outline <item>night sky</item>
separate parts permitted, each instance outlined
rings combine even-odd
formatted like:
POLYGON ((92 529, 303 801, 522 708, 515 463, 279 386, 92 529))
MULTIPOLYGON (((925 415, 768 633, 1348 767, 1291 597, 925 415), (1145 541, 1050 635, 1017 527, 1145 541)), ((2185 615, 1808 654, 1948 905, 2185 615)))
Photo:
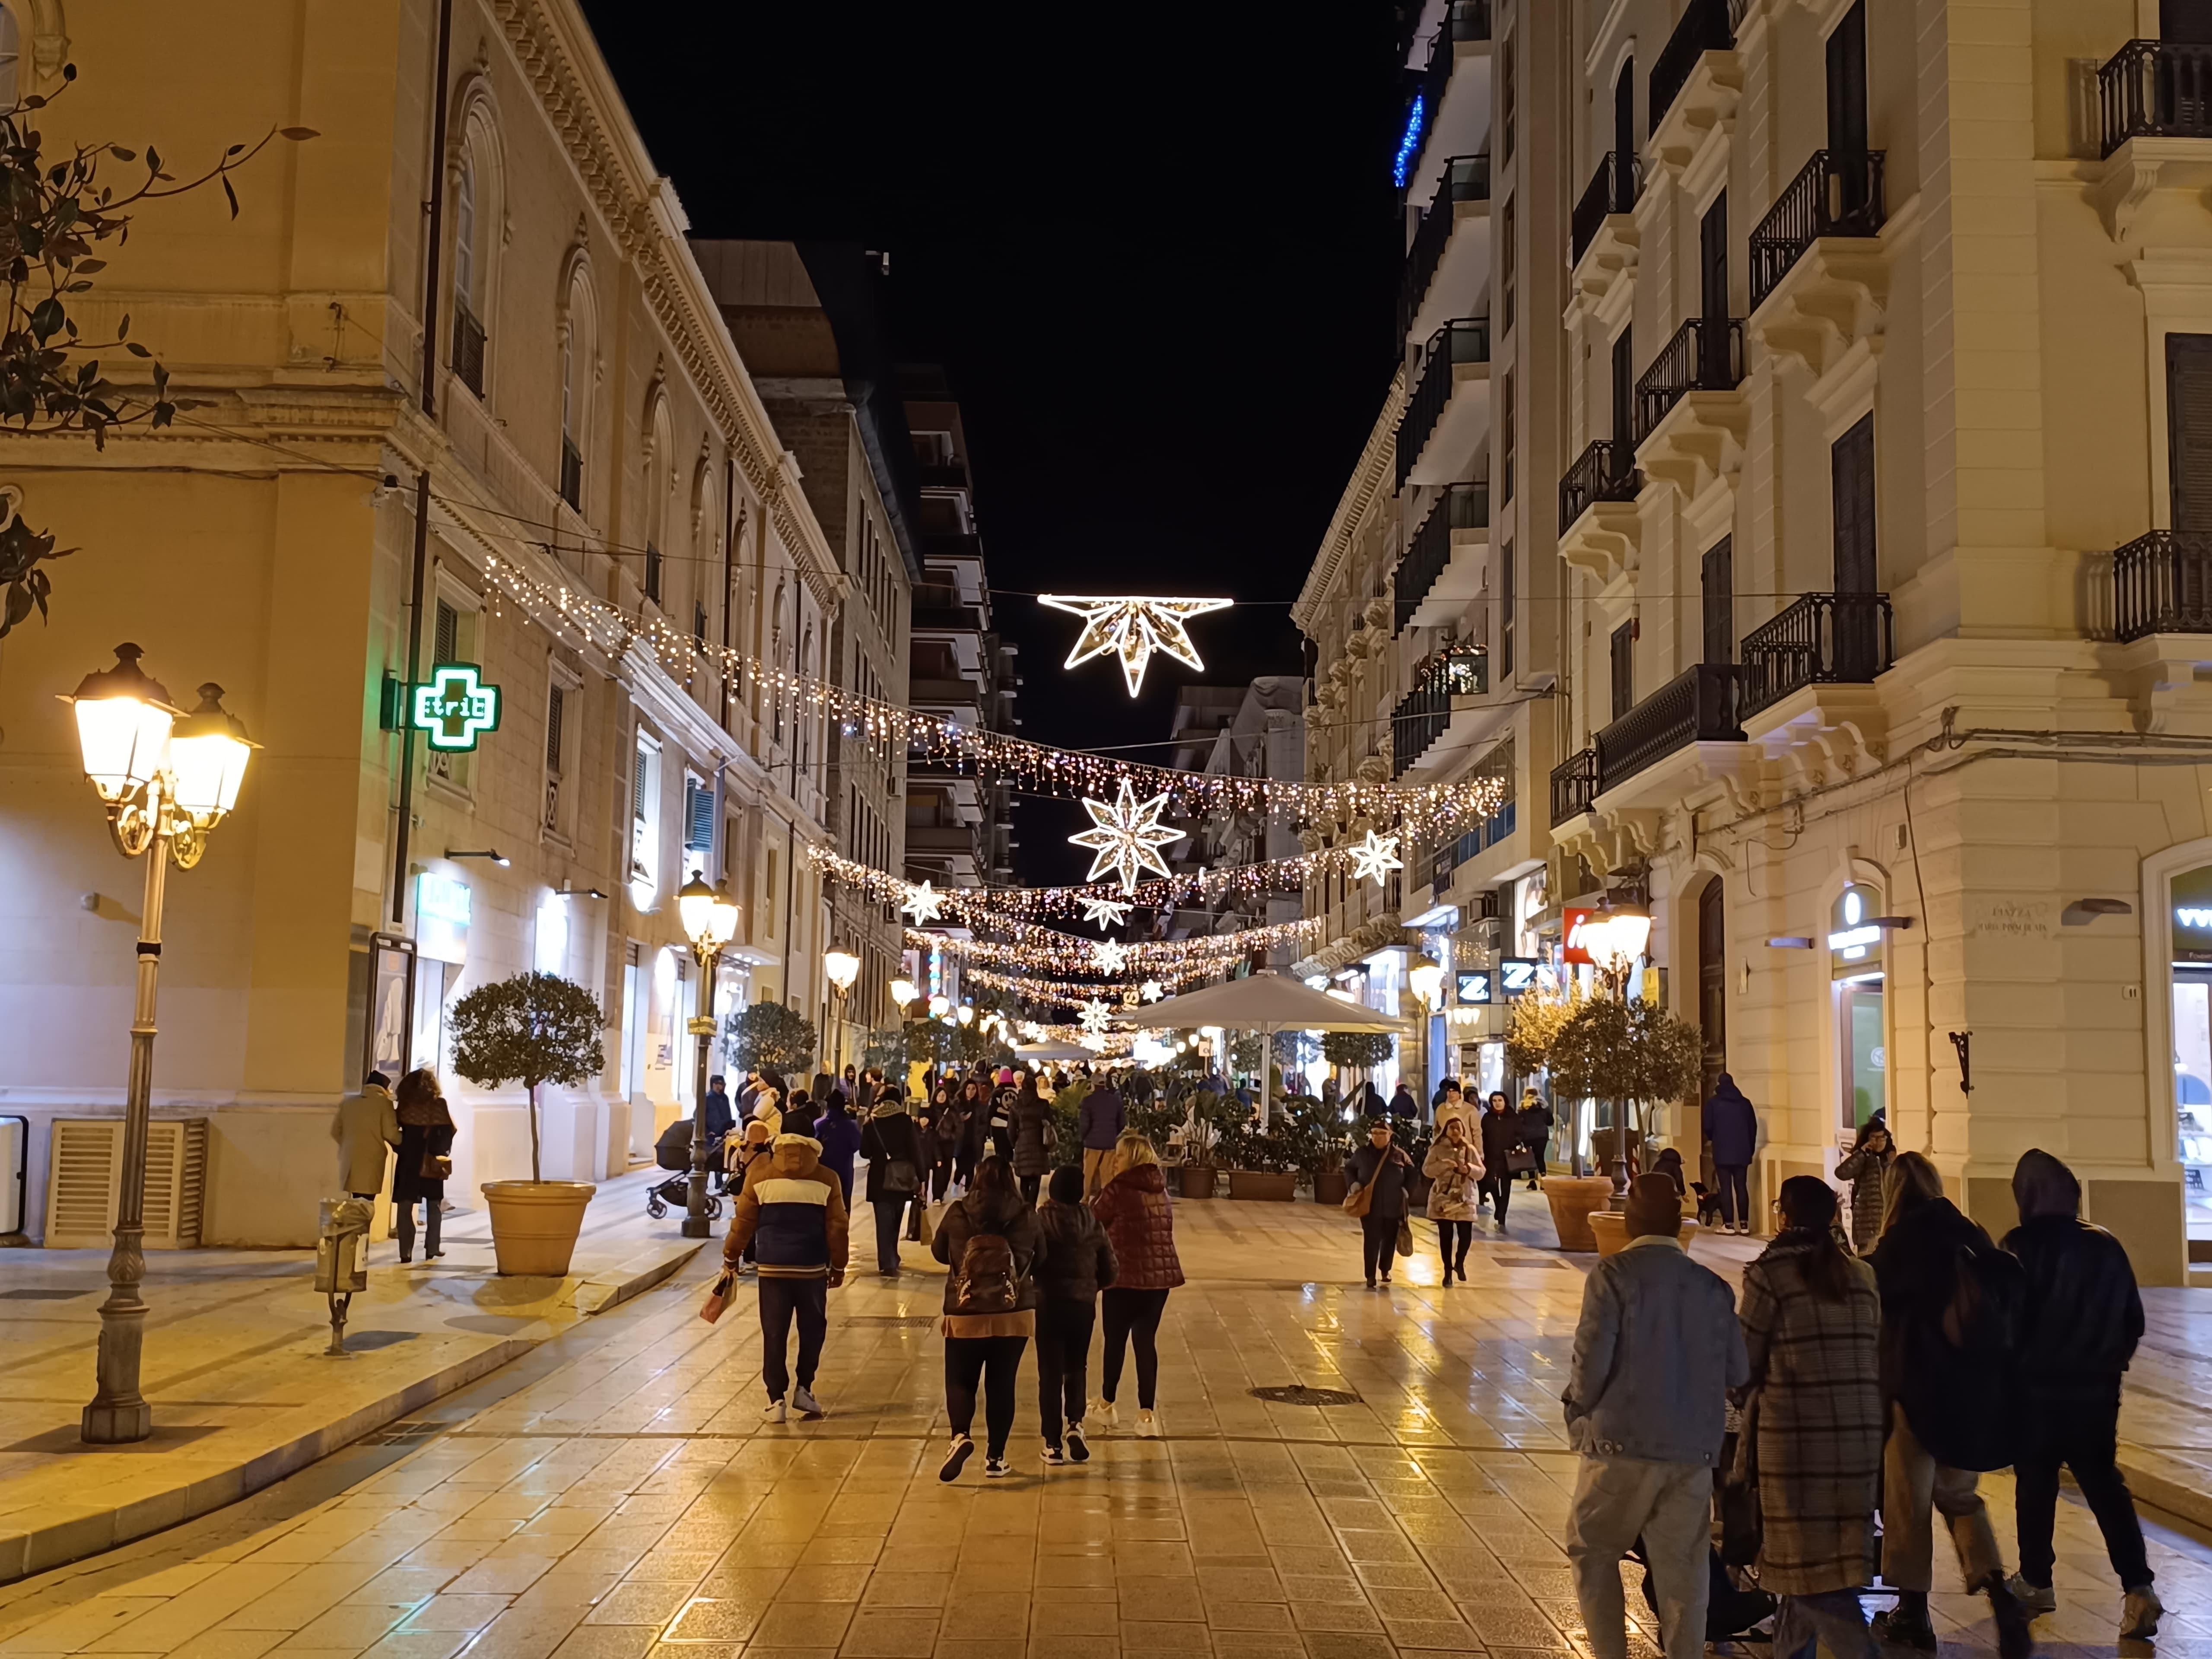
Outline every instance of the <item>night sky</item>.
MULTIPOLYGON (((1388 170, 1401 104, 1394 8, 1384 0, 1271 9, 1212 2, 1058 8, 584 2, 636 119, 701 235, 855 240, 890 252, 894 334, 902 357, 946 364, 963 408, 998 627, 1023 647, 1022 735, 1072 747, 1156 743, 1166 736, 1176 685, 1200 677, 1158 656, 1135 703, 1109 659, 1061 671, 1079 623, 1035 605, 1036 591, 1230 594, 1243 604, 1194 625, 1209 684, 1300 670, 1298 640, 1287 612, 1383 395, 1395 362, 1394 302, 1403 246, 1388 170)), ((1083 822, 1073 803, 1026 803, 1018 814, 1024 880, 1079 880, 1088 857, 1060 839, 1083 822)))

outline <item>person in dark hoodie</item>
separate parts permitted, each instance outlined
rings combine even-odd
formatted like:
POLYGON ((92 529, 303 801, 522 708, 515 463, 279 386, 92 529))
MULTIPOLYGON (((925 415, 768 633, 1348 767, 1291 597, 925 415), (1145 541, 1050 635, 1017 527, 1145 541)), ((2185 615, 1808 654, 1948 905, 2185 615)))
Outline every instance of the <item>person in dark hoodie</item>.
POLYGON ((1001 1479, 1012 1472, 1006 1453, 1016 1409, 1018 1370, 1023 1353, 1036 1328, 1039 1274, 1049 1258, 1036 1210, 1023 1199, 1010 1169, 1001 1159, 990 1156, 978 1166, 969 1192, 946 1209, 932 1241, 932 1255, 948 1267, 943 1318, 946 1408, 953 1441, 939 1474, 941 1482, 955 1481, 975 1449, 970 1432, 980 1385, 984 1393, 987 1435, 986 1477, 1001 1479))
POLYGON ((918 1199, 923 1166, 919 1133, 902 1096, 888 1089, 878 1101, 860 1136, 860 1154, 868 1161, 866 1195, 872 1212, 879 1273, 895 1278, 900 1271, 899 1238, 906 1208, 918 1199))
POLYGON ((848 1213, 851 1206, 855 1159, 862 1136, 862 1128, 848 1101, 835 1097, 824 1105, 815 1124, 814 1137, 821 1147, 822 1164, 837 1176, 848 1213))
POLYGON ((2027 1284, 2027 1305, 2017 1369, 2023 1384, 2022 1443, 2014 1468, 2021 1568, 2009 1587, 2030 1614, 2055 1611, 2053 1530, 2062 1463, 2070 1470, 2104 1536, 2109 1560, 2125 1592, 2119 1636, 2124 1640, 2150 1640, 2162 1613, 2131 1495, 2114 1459, 2122 1378, 2145 1327, 2141 1297, 2125 1249, 2113 1235, 2079 1218, 2080 1183, 2065 1163, 2038 1149, 2021 1157, 2011 1182, 2021 1223, 2002 1243, 2021 1262, 2027 1284))
POLYGON ((823 1415, 811 1389, 826 1337, 828 1291, 842 1284, 848 1249, 848 1216, 837 1177, 820 1164, 818 1143, 811 1138, 787 1133, 776 1137, 769 1154, 751 1164, 735 1205, 724 1251, 726 1268, 734 1274, 749 1244, 758 1270, 759 1313, 763 1339, 763 1380, 769 1400, 763 1415, 772 1423, 783 1423, 793 1407, 806 1418, 823 1415), (794 1316, 799 1330, 795 1393, 787 1363, 787 1343, 794 1316))
POLYGON ((1045 1241, 1044 1266, 1040 1269, 1037 1323, 1038 1389, 1044 1463, 1086 1462, 1089 1452, 1083 1421, 1087 1398, 1087 1363, 1100 1291, 1115 1284, 1118 1263, 1103 1226, 1085 1201, 1083 1171, 1073 1165, 1054 1170, 1037 1218, 1045 1241))
POLYGON ((1871 1258, 1881 1300, 1878 1369, 1890 1429, 1884 1456, 1881 1578, 1900 1594, 1896 1609, 1875 1615, 1876 1640, 1935 1653, 1938 1643, 1926 1606, 1932 1583, 1933 1517, 1939 1512, 1948 1523, 1967 1588, 1990 1597, 2002 1659, 2025 1659, 2033 1650, 2026 1613, 2008 1586, 1976 1472, 2007 1467, 2015 1451, 2008 1373, 2015 1355, 2005 1335, 2008 1306, 2024 1299, 2003 1289, 2018 1282, 2020 1266, 1943 1195, 1940 1174, 1924 1156, 1899 1153, 1886 1176, 1884 1231, 1871 1258))
POLYGON ((1491 1092, 1478 1126, 1485 1173, 1482 1186, 1491 1198, 1495 1224, 1504 1233, 1513 1183, 1512 1158, 1522 1147, 1520 1121, 1503 1091, 1491 1092))
POLYGON ((1085 1198, 1093 1197, 1103 1183, 1114 1147, 1127 1122, 1123 1097, 1110 1080, 1085 1094, 1078 1110, 1078 1129, 1082 1148, 1082 1187, 1085 1198))
POLYGON ((1745 1235, 1751 1231, 1747 1171, 1756 1153, 1757 1121, 1754 1107, 1726 1072, 1720 1075, 1714 1094, 1703 1103, 1701 1136, 1711 1146, 1724 1231, 1745 1235))

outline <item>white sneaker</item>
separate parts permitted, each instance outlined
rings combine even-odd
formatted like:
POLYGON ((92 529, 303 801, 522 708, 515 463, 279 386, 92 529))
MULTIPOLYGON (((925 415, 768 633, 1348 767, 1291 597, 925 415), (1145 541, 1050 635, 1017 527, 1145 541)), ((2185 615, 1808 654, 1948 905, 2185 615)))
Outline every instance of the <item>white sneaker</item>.
POLYGON ((1139 1437, 1151 1438, 1159 1437, 1160 1432, 1156 1413, 1150 1410, 1140 1410, 1136 1423, 1136 1432, 1139 1437))
POLYGON ((792 1398, 792 1406, 802 1417, 818 1418, 825 1415, 824 1409, 808 1388, 801 1384, 795 1389, 792 1398))
POLYGON ((1068 1424, 1066 1431, 1066 1451, 1071 1459, 1077 1463, 1087 1462, 1090 1454, 1085 1431, 1081 1422, 1068 1424))
POLYGON ((1102 1400, 1093 1401, 1086 1419, 1109 1428, 1116 1425, 1117 1421, 1115 1404, 1112 1400, 1102 1400))
POLYGON ((1042 1442, 1042 1462, 1048 1466, 1063 1466, 1068 1460, 1059 1443, 1048 1440, 1042 1442))
POLYGON ((985 1474, 988 1479, 1005 1478, 1012 1474, 1012 1471, 1009 1460, 1004 1457, 991 1457, 987 1455, 985 1474))
POLYGON ((973 1440, 964 1434, 954 1437, 946 1457, 940 1468, 939 1477, 941 1482, 950 1483, 957 1480, 963 1468, 975 1449, 973 1440))
POLYGON ((762 1415, 765 1421, 775 1424, 785 1423, 787 1419, 787 1407, 785 1400, 779 1398, 771 1401, 763 1408, 762 1415))

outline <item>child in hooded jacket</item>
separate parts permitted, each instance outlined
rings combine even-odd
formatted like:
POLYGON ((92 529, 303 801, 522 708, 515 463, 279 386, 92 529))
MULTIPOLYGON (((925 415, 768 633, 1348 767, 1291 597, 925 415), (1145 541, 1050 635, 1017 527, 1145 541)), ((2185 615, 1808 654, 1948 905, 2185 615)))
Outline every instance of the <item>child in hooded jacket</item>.
POLYGON ((1036 1218, 1048 1246, 1038 1275, 1039 1301, 1036 1326, 1040 1412, 1045 1464, 1087 1462, 1090 1454, 1083 1425, 1087 1393, 1087 1365, 1099 1291, 1115 1283, 1118 1263, 1104 1229, 1084 1200, 1084 1172, 1079 1166, 1054 1170, 1036 1218))

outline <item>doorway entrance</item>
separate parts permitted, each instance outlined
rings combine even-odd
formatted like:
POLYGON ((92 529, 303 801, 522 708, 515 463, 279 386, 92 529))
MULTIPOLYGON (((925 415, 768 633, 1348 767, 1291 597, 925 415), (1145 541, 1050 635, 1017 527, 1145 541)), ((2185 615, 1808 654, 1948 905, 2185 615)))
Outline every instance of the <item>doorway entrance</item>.
POLYGON ((2172 1030, 2176 1143, 2182 1174, 2187 1237, 2212 1244, 2212 865, 2176 874, 2171 881, 2172 958, 2171 967, 2172 1030))
POLYGON ((1847 1145, 1870 1118, 1887 1110, 1887 1069, 1885 932, 1872 921, 1880 912, 1881 892, 1869 884, 1847 885, 1834 904, 1826 943, 1830 954, 1838 1076, 1838 1125, 1847 1145))

